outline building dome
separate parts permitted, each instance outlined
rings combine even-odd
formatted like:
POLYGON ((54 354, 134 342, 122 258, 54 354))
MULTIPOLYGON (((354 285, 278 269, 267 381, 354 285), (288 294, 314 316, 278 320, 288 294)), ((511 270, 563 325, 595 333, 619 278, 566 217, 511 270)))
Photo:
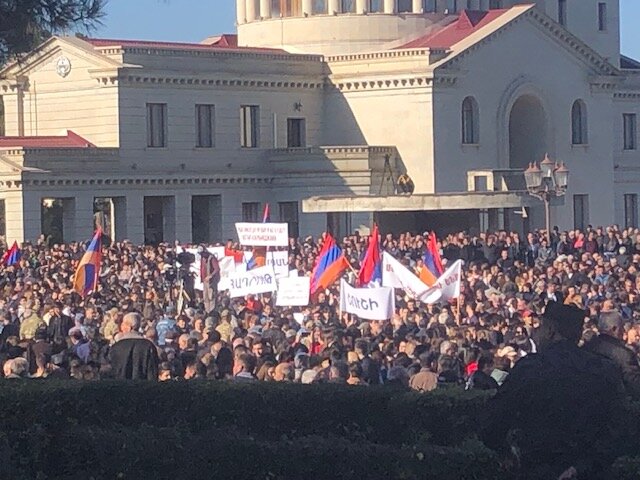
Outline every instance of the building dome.
POLYGON ((455 11, 446 8, 448 2, 431 0, 236 0, 238 35, 239 46, 279 48, 292 52, 332 55, 357 53, 385 49, 400 45, 437 27, 450 22, 455 11))

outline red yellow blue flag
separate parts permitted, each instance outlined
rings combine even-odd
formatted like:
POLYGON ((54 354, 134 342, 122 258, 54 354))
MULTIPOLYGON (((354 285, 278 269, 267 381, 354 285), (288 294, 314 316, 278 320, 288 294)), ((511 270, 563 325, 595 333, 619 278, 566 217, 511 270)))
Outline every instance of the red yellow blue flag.
POLYGON ((98 228, 91 241, 78 266, 73 279, 74 290, 83 297, 97 289, 98 279, 101 266, 101 246, 102 230, 98 228))

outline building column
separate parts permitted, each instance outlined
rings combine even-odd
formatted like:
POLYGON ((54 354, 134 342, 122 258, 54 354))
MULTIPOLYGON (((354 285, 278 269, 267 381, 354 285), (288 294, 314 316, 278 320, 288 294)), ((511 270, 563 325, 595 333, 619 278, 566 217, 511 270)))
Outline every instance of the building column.
POLYGON ((247 23, 255 21, 257 16, 256 7, 256 1, 254 0, 245 0, 246 6, 245 10, 246 14, 246 19, 247 23))
POLYGON ((237 17, 237 24, 240 25, 246 23, 246 4, 244 0, 238 0, 236 1, 237 11, 236 13, 237 17))
POLYGON ((329 6, 328 13, 331 15, 335 13, 341 13, 341 5, 340 0, 329 0, 329 6))
POLYGON ((268 19, 272 17, 271 8, 271 0, 260 0, 260 17, 263 19, 268 19))
POLYGON ((356 13, 359 14, 363 14, 363 13, 368 11, 368 9, 367 4, 368 4, 367 0, 356 0, 356 13))
POLYGON ((137 194, 131 193, 126 196, 126 225, 127 239, 136 245, 140 245, 144 243, 144 214, 144 198, 143 194, 137 194))
POLYGON ((193 229, 192 220, 192 198, 190 192, 185 192, 175 194, 175 238, 172 240, 177 240, 183 245, 192 243, 192 233, 193 229))
POLYGON ((302 10, 303 16, 311 16, 313 13, 312 0, 302 0, 302 10))
MULTIPOLYGON (((74 199, 70 199, 74 205, 72 213, 74 226, 73 238, 69 240, 73 240, 81 242, 91 239, 94 233, 95 227, 94 214, 93 210, 94 198, 92 193, 84 193, 76 196, 74 199)), ((65 222, 66 220, 66 202, 63 208, 64 208, 65 222)), ((64 223, 65 230, 67 230, 66 223, 64 223)), ((69 241, 65 235, 65 242, 69 241)))
POLYGON ((384 13, 388 14, 392 14, 396 13, 396 0, 384 0, 384 13))
POLYGON ((423 4, 422 0, 413 0, 412 12, 416 14, 420 14, 423 13, 423 4))

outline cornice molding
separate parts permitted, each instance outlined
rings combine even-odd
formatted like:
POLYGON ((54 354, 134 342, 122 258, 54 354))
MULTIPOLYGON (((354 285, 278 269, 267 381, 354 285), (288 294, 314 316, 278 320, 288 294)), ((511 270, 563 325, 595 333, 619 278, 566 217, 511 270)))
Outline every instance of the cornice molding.
POLYGON ((294 89, 312 90, 323 89, 325 85, 324 76, 317 81, 307 81, 293 80, 289 81, 239 78, 222 78, 187 76, 163 75, 156 75, 146 74, 134 75, 120 74, 117 80, 110 76, 101 76, 95 79, 102 84, 113 83, 135 85, 164 85, 190 87, 199 87, 203 88, 212 87, 225 88, 223 87, 252 89, 259 88, 294 89))
MULTIPOLYGON (((439 84, 440 80, 424 76, 417 77, 402 77, 371 80, 358 80, 340 81, 331 84, 331 88, 343 92, 347 92, 371 90, 389 90, 411 88, 422 88, 431 86, 435 82, 439 84)), ((447 77, 449 81, 453 77, 447 77)))
POLYGON ((38 178, 23 178, 19 180, 0 180, 0 187, 11 189, 20 189, 24 187, 73 187, 82 186, 107 188, 111 187, 134 186, 160 186, 164 187, 179 186, 204 186, 214 185, 218 186, 241 185, 271 185, 276 177, 266 176, 249 176, 235 175, 222 177, 218 176, 192 176, 179 178, 163 176, 134 177, 88 178, 58 178, 54 179, 38 178))

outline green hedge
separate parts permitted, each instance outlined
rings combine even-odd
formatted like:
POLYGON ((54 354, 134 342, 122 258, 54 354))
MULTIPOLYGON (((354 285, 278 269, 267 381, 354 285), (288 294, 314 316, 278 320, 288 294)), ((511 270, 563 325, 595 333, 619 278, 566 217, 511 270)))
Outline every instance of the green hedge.
MULTIPOLYGON (((215 382, 157 383, 0 381, 0 479, 18 479, 215 479, 367 479, 502 480, 511 478, 501 469, 497 456, 476 439, 479 419, 490 395, 447 389, 424 395, 385 388, 360 388, 331 385, 238 384, 215 382)), ((612 469, 611 479, 640 479, 640 458, 619 458, 612 469)), ((636 432, 640 432, 640 405, 630 405, 629 420, 636 432)), ((621 455, 630 450, 626 444, 621 455)))

